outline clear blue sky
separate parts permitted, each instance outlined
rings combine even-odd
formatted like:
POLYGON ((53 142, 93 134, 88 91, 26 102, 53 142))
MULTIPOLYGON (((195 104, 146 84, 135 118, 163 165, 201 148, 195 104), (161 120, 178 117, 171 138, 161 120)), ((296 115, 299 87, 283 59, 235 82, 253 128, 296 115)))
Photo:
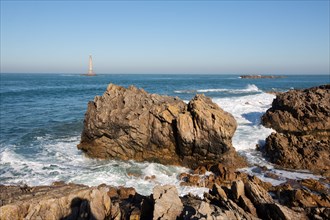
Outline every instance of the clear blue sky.
POLYGON ((1 1, 1 72, 56 73, 87 73, 89 53, 93 55, 94 69, 96 73, 227 73, 246 74, 250 73, 287 74, 329 74, 329 1, 179 1, 159 1, 155 2, 145 1, 24 1, 1 1))

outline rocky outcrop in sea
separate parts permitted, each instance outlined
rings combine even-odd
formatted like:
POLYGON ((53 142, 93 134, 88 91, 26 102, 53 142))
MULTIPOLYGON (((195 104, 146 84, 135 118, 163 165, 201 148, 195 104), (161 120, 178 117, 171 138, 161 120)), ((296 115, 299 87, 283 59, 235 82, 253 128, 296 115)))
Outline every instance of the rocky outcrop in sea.
POLYGON ((272 79, 281 78, 285 78, 285 76, 269 75, 241 75, 240 78, 245 79, 272 79))
POLYGON ((104 158, 112 158, 126 160, 132 159, 138 161, 150 161, 165 164, 183 165, 192 168, 202 165, 219 162, 228 163, 236 167, 245 165, 244 159, 237 155, 232 145, 232 138, 237 126, 235 119, 230 113, 226 112, 204 95, 197 95, 187 104, 178 98, 147 93, 143 90, 133 86, 126 88, 110 84, 103 96, 96 96, 94 101, 88 103, 88 107, 85 117, 81 141, 78 147, 91 157, 104 158))
POLYGON ((266 139, 266 143, 263 151, 266 156, 272 162, 286 168, 301 169, 307 169, 324 175, 330 177, 330 84, 302 90, 292 90, 277 95, 272 104, 272 106, 262 117, 262 122, 264 126, 275 129, 278 133, 273 133, 266 139))

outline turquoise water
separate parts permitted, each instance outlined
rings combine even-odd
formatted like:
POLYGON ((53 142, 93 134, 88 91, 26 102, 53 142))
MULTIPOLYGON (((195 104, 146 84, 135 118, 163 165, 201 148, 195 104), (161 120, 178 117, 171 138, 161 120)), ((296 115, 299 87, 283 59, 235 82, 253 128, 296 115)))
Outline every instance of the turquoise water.
POLYGON ((238 75, 99 75, 95 77, 87 77, 76 74, 0 74, 0 89, 1 106, 0 119, 0 184, 19 184, 26 183, 32 185, 48 184, 54 181, 60 180, 94 185, 103 182, 114 185, 125 185, 137 187, 143 193, 148 193, 155 183, 143 180, 146 175, 157 175, 159 182, 178 184, 176 176, 183 168, 147 163, 124 162, 108 160, 104 161, 89 159, 76 149, 83 126, 83 121, 88 101, 92 100, 97 95, 102 95, 109 83, 117 84, 125 87, 132 85, 142 88, 148 92, 176 96, 188 101, 197 93, 203 93, 211 98, 224 109, 232 113, 238 121, 239 127, 235 135, 233 142, 236 149, 256 163, 261 163, 265 161, 253 151, 255 144, 259 142, 272 131, 263 128, 259 123, 259 119, 263 112, 269 107, 274 96, 266 93, 268 91, 284 91, 294 88, 306 88, 323 84, 330 83, 329 75, 300 76, 296 75, 275 79, 240 79, 238 75), (129 172, 136 172, 138 177, 128 176, 129 172))

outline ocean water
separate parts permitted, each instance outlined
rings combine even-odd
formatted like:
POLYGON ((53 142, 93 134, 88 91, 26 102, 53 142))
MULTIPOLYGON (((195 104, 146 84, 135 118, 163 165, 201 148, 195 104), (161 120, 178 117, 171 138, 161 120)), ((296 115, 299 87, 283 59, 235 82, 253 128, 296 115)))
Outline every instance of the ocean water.
POLYGON ((288 76, 284 78, 272 79, 242 79, 237 75, 141 75, 133 74, 129 75, 109 74, 99 75, 95 77, 87 77, 76 74, 0 74, 0 184, 18 184, 39 185, 50 184, 55 181, 61 181, 79 183, 93 186, 103 183, 111 185, 133 187, 140 193, 146 195, 151 193, 153 188, 157 184, 169 184, 176 185, 181 196, 189 192, 200 195, 207 189, 188 187, 181 187, 177 176, 183 172, 190 172, 187 168, 172 166, 166 166, 154 163, 139 163, 132 161, 100 160, 87 158, 76 146, 79 142, 88 101, 93 100, 94 96, 103 94, 108 84, 113 83, 126 87, 132 85, 142 88, 148 92, 173 96, 177 96, 188 102, 196 93, 203 93, 208 96, 223 109, 233 114, 239 124, 233 139, 233 144, 237 151, 248 159, 252 166, 241 170, 257 175, 261 178, 274 184, 280 184, 288 178, 320 178, 305 171, 301 172, 292 172, 276 169, 255 150, 256 144, 263 144, 264 140, 273 131, 260 125, 260 117, 270 106, 275 96, 265 92, 272 91, 285 91, 295 88, 306 88, 323 84, 330 83, 329 75, 315 75, 311 76, 301 75, 288 76), (265 166, 281 178, 277 180, 266 178, 254 165, 265 166), (152 175, 156 177, 151 180, 146 178, 152 175))

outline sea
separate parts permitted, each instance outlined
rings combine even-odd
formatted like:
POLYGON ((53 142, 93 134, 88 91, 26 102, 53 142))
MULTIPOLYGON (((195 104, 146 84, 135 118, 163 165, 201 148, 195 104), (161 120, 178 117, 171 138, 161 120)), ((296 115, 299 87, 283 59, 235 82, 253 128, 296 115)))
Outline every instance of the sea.
POLYGON ((233 138, 233 147, 250 162, 250 166, 240 170, 255 175, 275 185, 280 184, 289 179, 321 178, 303 170, 297 171, 279 169, 262 157, 261 153, 256 150, 256 144, 262 146, 266 137, 274 131, 261 125, 260 118, 271 105, 275 95, 268 92, 283 92, 292 89, 301 89, 330 83, 330 75, 289 75, 283 78, 265 79, 244 79, 236 75, 214 75, 202 74, 198 75, 178 74, 102 74, 92 77, 82 76, 78 74, 9 74, 1 73, 0 81, 0 184, 9 185, 9 184, 33 186, 51 184, 56 181, 60 181, 96 186, 102 183, 115 186, 133 187, 142 195, 150 195, 154 186, 158 184, 168 184, 175 185, 181 196, 190 193, 201 196, 208 189, 194 187, 180 186, 179 173, 190 172, 188 168, 145 162, 139 163, 132 160, 128 161, 92 159, 87 157, 77 148, 83 127, 83 122, 88 102, 104 93, 109 82, 126 87, 133 85, 150 93, 155 93, 163 95, 176 96, 187 102, 197 94, 202 93, 209 97, 223 109, 231 113, 237 121, 238 127, 233 138), (279 178, 273 179, 264 174, 259 167, 267 167, 269 171, 279 178), (146 178, 152 176, 156 178, 146 178))

